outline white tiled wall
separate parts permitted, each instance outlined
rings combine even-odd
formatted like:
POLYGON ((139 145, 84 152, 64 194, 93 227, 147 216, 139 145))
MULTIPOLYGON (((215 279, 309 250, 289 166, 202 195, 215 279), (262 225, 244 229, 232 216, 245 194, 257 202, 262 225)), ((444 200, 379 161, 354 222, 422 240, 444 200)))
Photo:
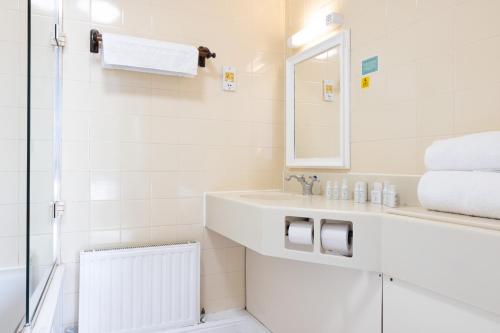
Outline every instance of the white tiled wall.
POLYGON ((202 192, 214 190, 280 188, 283 163, 283 71, 284 49, 284 0, 210 0, 206 1, 132 0, 65 0, 64 27, 67 37, 67 45, 64 50, 63 119, 63 195, 67 208, 62 227, 62 260, 68 267, 65 295, 65 325, 77 321, 78 281, 78 250, 111 244, 196 239, 202 242, 202 304, 209 311, 245 306, 244 275, 244 248, 216 234, 204 230, 202 223, 202 192), (188 79, 101 69, 99 55, 90 54, 88 48, 89 30, 94 27, 104 31, 205 46, 217 53, 217 58, 209 60, 196 78, 188 79), (221 69, 224 64, 237 67, 238 90, 234 93, 221 91, 221 69))
POLYGON ((0 191, 0 268, 21 266, 25 261, 25 230, 22 216, 25 200, 23 187, 26 168, 24 164, 26 151, 25 138, 26 138, 24 122, 26 110, 25 79, 26 68, 24 59, 22 55, 26 54, 26 43, 23 42, 24 33, 25 14, 17 1, 1 0, 0 5, 0 57, 0 191))
POLYGON ((498 96, 500 66, 497 60, 500 53, 500 21, 493 18, 500 8, 500 2, 494 0, 286 0, 287 36, 296 32, 318 11, 324 8, 333 9, 345 15, 345 28, 351 29, 351 80, 352 172, 404 175, 418 175, 424 173, 423 156, 426 147, 437 139, 483 131, 500 130, 500 100, 498 96), (379 55, 380 71, 370 76, 372 83, 369 89, 360 89, 361 61, 375 55, 379 55))

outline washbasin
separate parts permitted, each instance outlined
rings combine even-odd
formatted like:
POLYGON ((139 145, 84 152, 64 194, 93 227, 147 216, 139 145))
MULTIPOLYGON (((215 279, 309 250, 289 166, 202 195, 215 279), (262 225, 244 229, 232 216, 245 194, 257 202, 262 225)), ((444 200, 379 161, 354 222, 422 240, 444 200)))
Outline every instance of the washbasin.
POLYGON ((260 193, 244 194, 240 195, 241 198, 257 200, 269 200, 273 201, 288 200, 295 200, 303 196, 291 193, 284 193, 271 192, 269 193, 260 193))

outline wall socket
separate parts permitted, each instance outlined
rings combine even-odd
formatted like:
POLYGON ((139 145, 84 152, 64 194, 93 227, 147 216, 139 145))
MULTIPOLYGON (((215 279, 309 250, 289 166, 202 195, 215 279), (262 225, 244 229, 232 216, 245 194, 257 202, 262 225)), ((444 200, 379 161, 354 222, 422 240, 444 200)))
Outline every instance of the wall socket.
POLYGON ((224 66, 223 68, 222 81, 222 87, 224 91, 235 91, 236 89, 236 68, 235 68, 231 66, 224 66))

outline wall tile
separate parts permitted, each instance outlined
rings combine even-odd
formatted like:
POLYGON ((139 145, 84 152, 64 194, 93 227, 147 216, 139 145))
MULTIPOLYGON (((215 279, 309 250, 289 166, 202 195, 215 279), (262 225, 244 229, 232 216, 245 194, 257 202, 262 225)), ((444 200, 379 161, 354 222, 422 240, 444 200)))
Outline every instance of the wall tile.
POLYGON ((0 219, 0 237, 12 237, 17 236, 19 232, 18 219, 18 205, 0 205, 0 216, 2 216, 2 219, 0 219))
POLYGON ((179 224, 180 216, 180 212, 179 203, 177 199, 153 199, 151 202, 151 224, 154 226, 177 225, 179 224))
POLYGON ((74 171, 81 171, 90 170, 90 148, 88 142, 82 141, 65 141, 62 146, 62 166, 63 170, 74 171))
POLYGON ((468 0, 464 1, 458 2, 456 6, 452 9, 454 17, 454 31, 455 45, 466 44, 477 40, 489 38, 500 34, 500 24, 494 14, 500 10, 500 3, 493 0, 480 0, 476 1, 468 0), (474 26, 474 29, 470 29, 464 22, 469 22, 469 24, 474 26))
POLYGON ((61 259, 63 263, 74 263, 79 262, 79 251, 89 248, 89 232, 73 232, 71 233, 63 233, 61 237, 61 248, 62 246, 61 255, 61 259))
POLYGON ((121 161, 120 148, 120 143, 111 141, 95 141, 90 144, 90 162, 92 170, 120 170, 121 161))
POLYGON ((151 174, 144 172, 125 172, 121 174, 122 186, 121 188, 122 192, 122 199, 149 199, 151 195, 151 174))
POLYGON ((128 200, 126 201, 122 201, 121 212, 121 221, 122 227, 132 228, 141 227, 145 227, 150 226, 150 200, 128 200))
POLYGON ((149 242, 151 237, 150 232, 151 231, 149 227, 145 228, 122 229, 121 230, 121 235, 120 239, 121 243, 128 244, 144 244, 149 242))
POLYGON ((90 0, 64 0, 63 4, 65 12, 65 18, 72 20, 88 21, 90 17, 90 0))
POLYGON ((90 208, 90 222, 91 230, 107 230, 120 228, 119 227, 121 223, 121 218, 120 201, 92 201, 90 208))
POLYGON ((120 200, 121 192, 121 180, 119 172, 103 171, 97 171, 91 173, 91 179, 90 188, 91 200, 120 200))
POLYGON ((62 134, 63 140, 88 140, 90 131, 90 118, 88 114, 84 112, 63 112, 62 130, 62 134))
POLYGON ((493 84, 488 87, 472 89, 455 93, 454 128, 454 133, 460 134, 493 130, 498 130, 500 127, 500 114, 498 111, 500 107, 500 96, 496 93, 500 86, 500 84, 493 84), (484 97, 489 95, 489 99, 484 97))
POLYGON ((90 198, 90 176, 89 172, 71 171, 66 171, 61 175, 64 180, 62 183, 61 197, 66 201, 88 201, 90 198))
POLYGON ((2 237, 0 244, 0 267, 14 267, 18 266, 18 241, 17 237, 2 237))
POLYGON ((410 175, 416 174, 416 155, 417 148, 416 139, 401 139, 397 140, 378 141, 354 143, 352 145, 352 172, 358 172, 369 173, 376 169, 380 173, 395 174, 402 173, 402 169, 410 175))
POLYGON ((61 224, 61 229, 63 233, 69 232, 84 231, 88 231, 90 228, 90 206, 89 202, 67 202, 65 208, 65 212, 61 224))

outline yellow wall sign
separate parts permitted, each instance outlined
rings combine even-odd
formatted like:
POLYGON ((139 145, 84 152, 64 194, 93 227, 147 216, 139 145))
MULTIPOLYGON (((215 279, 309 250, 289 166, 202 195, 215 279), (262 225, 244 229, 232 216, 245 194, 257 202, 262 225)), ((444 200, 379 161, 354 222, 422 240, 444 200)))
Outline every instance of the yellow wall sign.
POLYGON ((369 88, 370 86, 370 78, 369 76, 365 76, 361 78, 361 88, 364 89, 369 88))
POLYGON ((327 84, 326 86, 325 84, 325 92, 331 94, 333 94, 333 86, 331 84, 327 84))
POLYGON ((324 101, 328 102, 332 102, 334 99, 334 92, 333 81, 331 80, 323 80, 323 97, 324 101))
POLYGON ((234 72, 226 72, 225 71, 224 76, 225 81, 234 82, 234 72))

